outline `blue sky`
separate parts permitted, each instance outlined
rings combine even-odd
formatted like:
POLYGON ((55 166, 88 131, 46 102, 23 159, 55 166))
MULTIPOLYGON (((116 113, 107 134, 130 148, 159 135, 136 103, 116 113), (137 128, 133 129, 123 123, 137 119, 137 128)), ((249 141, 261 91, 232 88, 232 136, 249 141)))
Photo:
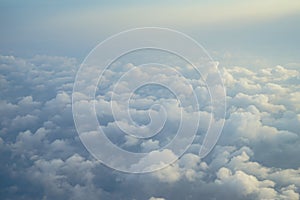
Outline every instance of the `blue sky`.
POLYGON ((234 1, 219 1, 163 1, 115 1, 111 2, 105 1, 92 1, 88 2, 78 1, 50 1, 46 2, 34 1, 21 2, 17 1, 1 1, 1 23, 0 52, 4 54, 22 55, 31 56, 37 54, 59 55, 76 57, 82 59, 95 45, 111 35, 127 29, 146 26, 159 26, 171 28, 181 31, 190 35, 212 52, 217 52, 216 59, 221 59, 224 54, 233 54, 237 60, 253 60, 253 58, 269 60, 270 64, 285 64, 291 62, 299 62, 300 42, 298 35, 300 35, 300 5, 298 0, 284 1, 234 1))

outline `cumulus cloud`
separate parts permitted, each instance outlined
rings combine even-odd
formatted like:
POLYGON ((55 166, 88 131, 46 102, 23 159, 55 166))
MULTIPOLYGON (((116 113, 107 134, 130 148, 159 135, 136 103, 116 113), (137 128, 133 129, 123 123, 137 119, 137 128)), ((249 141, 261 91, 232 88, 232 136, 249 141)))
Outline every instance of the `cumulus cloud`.
MULTIPOLYGON (((207 90, 203 81, 192 78, 190 82, 202 104, 199 111, 192 106, 189 97, 191 90, 188 84, 178 85, 180 77, 167 70, 162 74, 158 67, 153 67, 148 74, 138 70, 121 81, 120 89, 124 94, 116 93, 114 100, 112 96, 113 80, 118 79, 124 71, 136 66, 126 63, 122 68, 118 65, 119 72, 113 68, 107 71, 95 99, 95 106, 99 123, 109 139, 121 148, 134 152, 149 152, 147 159, 142 160, 131 167, 136 168, 144 167, 149 168, 153 167, 149 161, 157 159, 157 155, 168 160, 176 159, 175 151, 159 149, 172 141, 180 122, 180 114, 192 124, 199 113, 200 117, 200 127, 193 143, 186 153, 180 159, 164 169, 151 173, 141 175, 135 174, 124 174, 108 168, 92 157, 82 145, 76 132, 72 116, 71 99, 73 83, 78 65, 76 59, 61 57, 37 56, 30 59, 24 59, 11 56, 0 56, 0 85, 1 89, 0 112, 0 159, 3 163, 0 167, 0 176, 1 180, 0 195, 4 199, 151 199, 241 199, 299 199, 300 185, 300 165, 299 156, 300 136, 299 71, 282 66, 278 66, 256 70, 239 67, 221 68, 221 73, 227 88, 227 109, 225 126, 219 142, 210 154, 202 160, 198 154, 204 133, 208 128, 208 123, 211 119, 207 90), (127 118, 128 114, 121 109, 128 102, 119 104, 120 100, 127 95, 125 91, 132 86, 126 84, 129 80, 148 79, 154 76, 166 84, 183 91, 182 95, 183 111, 180 107, 173 94, 165 89, 146 87, 138 90, 129 102, 132 121, 127 118), (168 117, 160 133, 149 139, 141 139, 125 133, 118 127, 118 121, 135 133, 138 126, 147 126, 156 114, 163 115, 155 104, 163 105, 168 117), (119 105, 120 109, 117 122, 110 108, 111 103, 119 105)), ((86 105, 90 98, 78 92, 76 96, 83 114, 89 114, 86 105)), ((178 148, 183 148, 182 144, 178 142, 178 148)), ((186 74, 194 74, 187 69, 186 74)), ((154 130, 149 125, 147 130, 154 130)))

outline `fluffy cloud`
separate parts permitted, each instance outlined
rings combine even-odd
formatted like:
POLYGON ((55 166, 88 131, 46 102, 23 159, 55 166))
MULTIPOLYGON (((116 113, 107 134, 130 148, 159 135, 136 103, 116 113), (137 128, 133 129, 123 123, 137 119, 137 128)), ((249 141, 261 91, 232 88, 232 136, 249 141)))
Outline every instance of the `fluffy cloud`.
MULTIPOLYGON (((194 78, 190 82, 196 92, 198 97, 203 103, 199 112, 192 106, 189 97, 191 90, 186 84, 180 85, 178 77, 166 70, 165 75, 156 68, 152 68, 148 74, 141 71, 124 78, 120 85, 120 90, 127 91, 131 86, 125 83, 131 80, 148 79, 151 74, 166 84, 183 91, 182 100, 184 106, 183 117, 192 124, 197 115, 200 114, 200 128, 194 142, 186 153, 180 159, 164 169, 148 174, 124 174, 107 168, 89 154, 80 141, 76 132, 72 116, 71 93, 78 64, 74 58, 39 56, 30 59, 23 59, 10 56, 0 56, 0 86, 1 90, 0 111, 0 159, 3 163, 0 167, 0 196, 6 199, 160 199, 299 199, 300 185, 300 162, 298 158, 300 150, 300 114, 299 71, 280 66, 256 70, 234 67, 222 68, 221 72, 227 87, 227 109, 225 126, 218 144, 208 156, 202 159, 198 155, 200 144, 210 118, 209 110, 211 105, 207 104, 208 95, 204 83, 194 78)), ((122 110, 117 114, 120 118, 116 121, 110 108, 112 102, 121 106, 127 106, 124 102, 119 104, 122 95, 116 92, 114 100, 111 92, 113 80, 119 78, 123 72, 135 66, 127 63, 118 71, 112 69, 106 72, 100 89, 97 93, 95 104, 100 124, 109 139, 123 149, 134 152, 151 152, 148 158, 131 167, 149 167, 149 159, 157 159, 156 154, 169 159, 175 158, 174 151, 165 150, 158 154, 159 149, 170 142, 180 123, 180 110, 173 94, 165 89, 151 88, 141 88, 130 101, 130 112, 132 119, 136 124, 126 118, 127 114, 122 110), (163 105, 168 117, 162 132, 148 140, 125 135, 118 127, 118 121, 134 133, 138 126, 147 126, 156 114, 164 116, 154 104, 163 105)), ((89 98, 78 93, 83 113, 89 113, 84 107, 89 98)))

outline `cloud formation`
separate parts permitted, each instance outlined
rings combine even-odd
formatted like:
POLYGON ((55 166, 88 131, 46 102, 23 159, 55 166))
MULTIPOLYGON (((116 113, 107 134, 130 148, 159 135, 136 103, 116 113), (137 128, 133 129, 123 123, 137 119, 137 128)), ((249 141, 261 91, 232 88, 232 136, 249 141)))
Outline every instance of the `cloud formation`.
MULTIPOLYGON (((73 83, 78 64, 74 58, 39 56, 29 59, 18 58, 11 56, 0 56, 0 75, 1 98, 0 103, 0 163, 0 196, 4 199, 146 199, 154 200, 179 199, 299 199, 300 185, 300 162, 298 158, 300 142, 300 92, 300 71, 282 66, 278 66, 256 70, 239 67, 220 68, 227 88, 227 110, 225 127, 218 144, 208 156, 201 160, 198 154, 200 140, 202 142, 201 132, 205 131, 210 118, 209 105, 202 105, 201 112, 200 130, 189 150, 177 161, 168 167, 153 173, 140 175, 134 174, 125 174, 109 169, 93 158, 86 150, 79 139, 74 126, 71 107, 71 98, 73 83)), ((111 94, 105 92, 112 86, 111 82, 119 76, 118 72, 112 70, 107 72, 101 89, 96 98, 96 110, 100 110, 97 116, 108 137, 112 142, 129 151, 138 152, 154 152, 169 142, 170 138, 178 126, 178 106, 171 93, 155 88, 145 88, 136 93, 132 100, 130 113, 135 121, 141 125, 149 123, 149 108, 155 116, 160 109, 150 106, 156 103, 164 105, 169 117, 161 135, 150 140, 138 140, 129 136, 124 137, 111 113, 110 106, 111 94), (151 96, 142 96, 152 91, 156 93, 151 96)), ((201 81, 193 81, 201 101, 206 102, 205 87, 201 81)), ((126 113, 119 112, 120 122, 134 133, 134 127, 123 117, 126 113)), ((184 92, 190 92, 184 85, 176 86, 176 77, 164 80, 177 87, 181 87, 184 92)), ((193 121, 193 108, 186 109, 183 116, 193 121)), ((146 77, 141 73, 127 80, 146 77)), ((172 152, 166 151, 163 156, 172 157, 172 152)), ((124 79, 122 90, 129 87, 124 79)), ((133 65, 125 63, 124 68, 133 65)), ((154 67, 152 72, 159 75, 154 67)), ((189 100, 183 98, 187 106, 189 100)), ((86 97, 80 96, 83 102, 86 97)))

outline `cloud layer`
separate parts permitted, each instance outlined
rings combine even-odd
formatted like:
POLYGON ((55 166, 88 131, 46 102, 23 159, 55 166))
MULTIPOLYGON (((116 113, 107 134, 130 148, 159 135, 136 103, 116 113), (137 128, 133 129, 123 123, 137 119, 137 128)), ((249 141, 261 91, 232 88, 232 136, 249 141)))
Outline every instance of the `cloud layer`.
MULTIPOLYGON (((24 59, 11 56, 0 56, 0 86, 1 90, 0 111, 0 163, 0 195, 2 199, 148 199, 259 199, 299 199, 300 185, 300 160, 298 159, 300 151, 300 71, 282 66, 278 66, 256 70, 239 67, 220 68, 227 90, 227 110, 225 127, 217 146, 206 158, 202 159, 198 156, 199 145, 198 141, 202 141, 201 132, 206 130, 209 117, 209 105, 203 105, 201 112, 200 131, 195 142, 179 160, 163 170, 144 175, 124 174, 107 168, 89 154, 80 141, 75 129, 72 114, 71 97, 74 78, 79 65, 75 59, 60 57, 37 56, 30 59, 24 59)), ((167 143, 178 126, 177 105, 171 93, 155 88, 144 88, 132 98, 130 114, 140 124, 147 124, 149 120, 148 109, 155 103, 163 104, 170 116, 160 137, 145 141, 122 135, 109 109, 109 92, 110 82, 120 75, 113 70, 108 72, 96 99, 96 107, 99 120, 112 142, 129 151, 153 152, 167 143), (144 94, 155 91, 155 95, 145 98, 144 94)), ((193 82, 202 102, 206 102, 205 88, 201 82, 193 82)), ((193 120, 193 109, 187 110, 183 117, 193 120)), ((136 73, 127 80, 145 78, 142 73, 136 73)), ((126 128, 135 132, 134 126, 128 126, 126 121, 118 120, 126 128)), ((190 92, 184 85, 179 85, 185 93, 190 92)), ((167 157, 171 157, 173 152, 165 152, 167 157)), ((153 107, 154 116, 158 109, 153 107)), ((126 63, 124 70, 131 66, 126 63)), ((125 79, 122 90, 126 88, 125 79)), ((183 98, 188 105, 189 99, 183 98)), ((126 114, 121 112, 120 119, 126 114)), ((176 84, 173 79, 169 84, 176 84)), ((153 67, 153 73, 158 75, 153 67)))

